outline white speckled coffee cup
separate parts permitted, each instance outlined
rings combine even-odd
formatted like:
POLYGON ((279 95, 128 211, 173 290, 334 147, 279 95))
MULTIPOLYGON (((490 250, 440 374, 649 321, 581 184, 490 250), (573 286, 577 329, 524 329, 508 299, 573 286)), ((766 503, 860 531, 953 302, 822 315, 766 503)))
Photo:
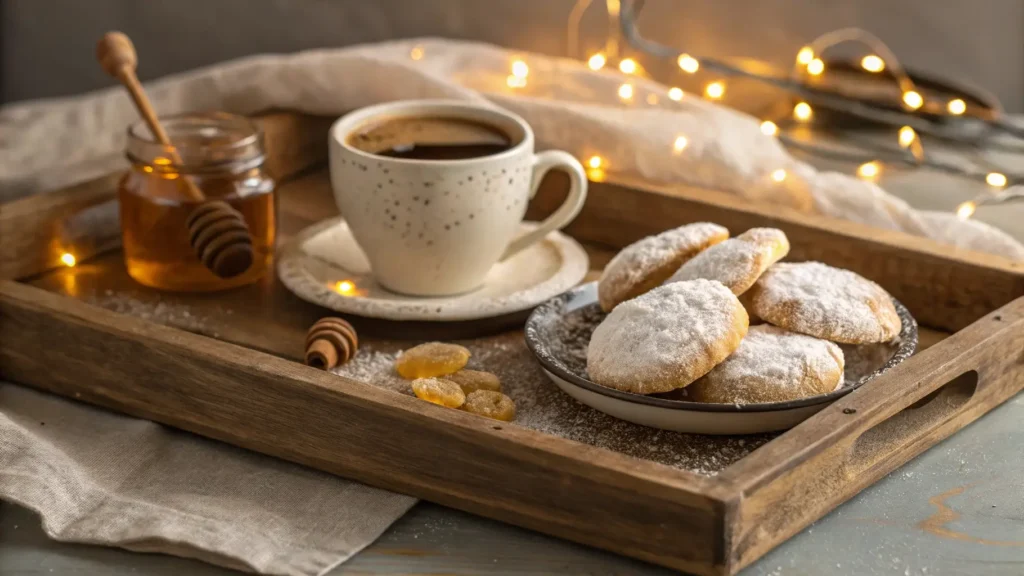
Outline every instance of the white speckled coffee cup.
POLYGON ((336 201, 355 238, 369 259, 375 279, 389 290, 411 295, 438 296, 469 292, 481 286, 490 267, 542 239, 550 232, 565 226, 580 212, 586 197, 587 181, 582 167, 572 155, 561 151, 534 152, 534 134, 522 118, 500 109, 465 102, 424 100, 394 102, 364 108, 340 118, 332 127, 329 138, 330 176, 336 201), (370 122, 407 117, 461 118, 492 125, 511 137, 513 147, 497 154, 460 160, 425 160, 384 157, 356 149, 347 143, 350 134, 370 122), (564 204, 532 232, 513 238, 544 173, 555 168, 567 171, 572 185, 564 204))

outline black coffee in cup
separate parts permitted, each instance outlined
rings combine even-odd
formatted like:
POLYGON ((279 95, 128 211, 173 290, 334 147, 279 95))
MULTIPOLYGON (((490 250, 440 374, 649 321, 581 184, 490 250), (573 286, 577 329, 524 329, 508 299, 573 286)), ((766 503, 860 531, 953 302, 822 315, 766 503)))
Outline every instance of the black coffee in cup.
POLYGON ((380 121, 354 131, 349 135, 347 145, 364 152, 390 158, 426 160, 450 160, 467 159, 494 155, 512 148, 515 144, 509 136, 495 126, 462 118, 424 117, 407 117, 380 121))

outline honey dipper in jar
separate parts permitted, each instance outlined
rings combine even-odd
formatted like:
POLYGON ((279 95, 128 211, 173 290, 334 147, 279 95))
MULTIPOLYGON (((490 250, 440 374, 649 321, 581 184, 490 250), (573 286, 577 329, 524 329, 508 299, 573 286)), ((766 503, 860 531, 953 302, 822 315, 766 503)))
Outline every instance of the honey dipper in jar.
MULTIPOLYGON (((186 197, 199 204, 189 216, 186 222, 189 243, 202 264, 217 276, 223 278, 231 278, 247 272, 254 260, 252 236, 242 214, 226 202, 219 200, 208 200, 204 194, 188 176, 183 175, 178 180, 186 197)), ((133 44, 127 36, 118 32, 111 32, 104 35, 97 45, 97 59, 104 70, 124 85, 153 136, 166 149, 171 162, 180 165, 182 160, 156 115, 136 75, 137 57, 133 44)))

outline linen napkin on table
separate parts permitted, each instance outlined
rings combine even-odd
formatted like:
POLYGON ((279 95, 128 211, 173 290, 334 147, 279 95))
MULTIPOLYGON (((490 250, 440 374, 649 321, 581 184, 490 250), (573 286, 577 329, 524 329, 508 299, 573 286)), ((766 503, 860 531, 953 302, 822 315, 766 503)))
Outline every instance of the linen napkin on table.
POLYGON ((417 501, 413 498, 385 491, 145 421, 123 416, 10 383, 0 383, 0 497, 41 513, 45 532, 56 540, 118 546, 136 551, 159 552, 189 557, 232 568, 260 573, 305 576, 324 574, 372 542, 417 501))

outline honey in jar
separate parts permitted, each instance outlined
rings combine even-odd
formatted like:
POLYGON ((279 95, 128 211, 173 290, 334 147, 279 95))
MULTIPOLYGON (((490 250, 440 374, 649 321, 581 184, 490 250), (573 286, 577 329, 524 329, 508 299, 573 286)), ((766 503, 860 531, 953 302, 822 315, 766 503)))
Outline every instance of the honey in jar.
POLYGON ((170 150, 156 141, 142 121, 129 128, 126 154, 132 165, 119 186, 120 214, 125 265, 130 276, 143 285, 172 291, 214 291, 248 284, 264 276, 271 266, 275 234, 274 182, 263 170, 264 153, 262 135, 258 128, 246 118, 224 113, 202 113, 163 118, 163 125, 174 148, 170 150), (203 202, 224 201, 240 213, 249 231, 252 244, 252 263, 244 272, 228 277, 218 276, 201 261, 190 241, 188 217, 203 202), (196 198, 194 189, 200 190, 203 199, 196 198), (184 181, 186 177, 194 187, 192 191, 184 181))

